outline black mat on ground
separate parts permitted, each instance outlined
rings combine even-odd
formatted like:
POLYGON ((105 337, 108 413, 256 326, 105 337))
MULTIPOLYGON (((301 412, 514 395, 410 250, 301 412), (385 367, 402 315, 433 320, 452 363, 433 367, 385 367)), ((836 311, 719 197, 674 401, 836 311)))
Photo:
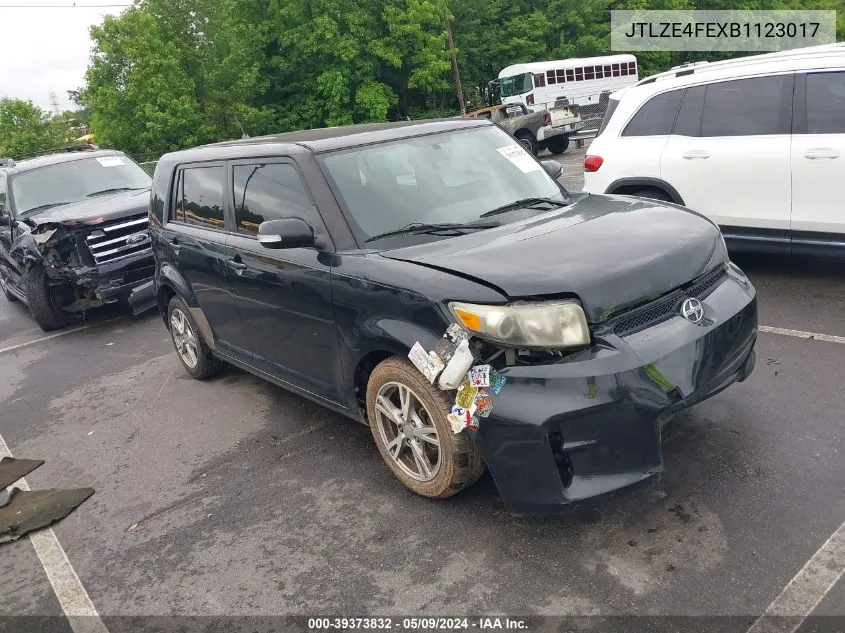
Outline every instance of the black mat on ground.
POLYGON ((14 488, 9 503, 0 509, 0 543, 16 540, 27 533, 40 528, 46 527, 66 516, 94 493, 94 489, 88 488, 61 490, 54 489, 39 491, 24 491, 14 488))
POLYGON ((4 457, 0 462, 0 490, 9 486, 19 479, 25 476, 40 466, 44 464, 43 460, 18 459, 10 457, 4 457))

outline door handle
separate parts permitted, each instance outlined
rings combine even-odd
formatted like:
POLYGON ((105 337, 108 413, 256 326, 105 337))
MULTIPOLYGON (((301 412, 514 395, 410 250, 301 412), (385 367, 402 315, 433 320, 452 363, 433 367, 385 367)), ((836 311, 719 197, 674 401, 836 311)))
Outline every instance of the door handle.
POLYGON ((681 154, 684 159, 705 159, 710 157, 709 153, 703 150, 689 150, 681 154))
POLYGON ((175 255, 178 255, 181 247, 178 238, 174 236, 168 239, 169 244, 172 246, 173 251, 175 255))
POLYGON ((804 157, 808 159, 834 159, 840 157, 840 152, 833 148, 809 148, 804 153, 804 157))
POLYGON ((239 275, 249 267, 242 261, 239 255, 236 256, 227 260, 228 265, 239 275))

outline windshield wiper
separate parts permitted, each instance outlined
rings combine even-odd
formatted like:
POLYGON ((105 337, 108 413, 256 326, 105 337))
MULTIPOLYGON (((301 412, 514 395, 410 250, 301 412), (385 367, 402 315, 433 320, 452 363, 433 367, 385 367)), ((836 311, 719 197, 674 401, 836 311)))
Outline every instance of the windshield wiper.
POLYGON ((27 215, 34 212, 41 211, 58 206, 65 205, 71 203, 66 201, 67 202, 56 202, 44 204, 32 208, 21 212, 21 215, 27 215))
POLYGON ((440 223, 436 224, 415 222, 394 230, 373 236, 363 241, 368 242, 387 237, 419 233, 436 233, 442 231, 455 231, 459 232, 463 230, 474 229, 485 229, 500 226, 498 223, 440 223))
POLYGON ((533 197, 518 200, 501 206, 481 214, 481 218, 493 216, 513 210, 521 208, 528 208, 536 206, 540 204, 550 204, 558 207, 565 206, 566 202, 554 200, 549 198, 539 198, 533 197))
POLYGON ((86 198, 87 197, 91 197, 109 193, 127 191, 131 191, 147 189, 147 187, 119 187, 117 188, 112 188, 101 190, 87 194, 86 198))

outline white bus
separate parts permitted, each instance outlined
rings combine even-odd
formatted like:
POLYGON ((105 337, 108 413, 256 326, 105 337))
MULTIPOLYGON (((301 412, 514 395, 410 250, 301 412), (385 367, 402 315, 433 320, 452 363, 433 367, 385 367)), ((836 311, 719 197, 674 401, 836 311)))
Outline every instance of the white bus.
POLYGON ((530 109, 546 109, 552 106, 556 100, 565 97, 569 103, 582 106, 599 103, 602 93, 606 94, 638 82, 638 70, 636 57, 628 54, 546 61, 511 65, 500 71, 498 81, 502 104, 522 103, 530 109))

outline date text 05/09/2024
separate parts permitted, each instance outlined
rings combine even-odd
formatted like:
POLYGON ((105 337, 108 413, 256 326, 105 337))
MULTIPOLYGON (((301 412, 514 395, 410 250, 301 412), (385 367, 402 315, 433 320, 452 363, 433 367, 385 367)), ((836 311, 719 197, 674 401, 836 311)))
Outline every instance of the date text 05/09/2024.
POLYGON ((308 631, 346 631, 369 630, 430 631, 471 630, 485 631, 499 630, 530 631, 528 624, 525 619, 504 617, 317 617, 308 619, 308 631))

